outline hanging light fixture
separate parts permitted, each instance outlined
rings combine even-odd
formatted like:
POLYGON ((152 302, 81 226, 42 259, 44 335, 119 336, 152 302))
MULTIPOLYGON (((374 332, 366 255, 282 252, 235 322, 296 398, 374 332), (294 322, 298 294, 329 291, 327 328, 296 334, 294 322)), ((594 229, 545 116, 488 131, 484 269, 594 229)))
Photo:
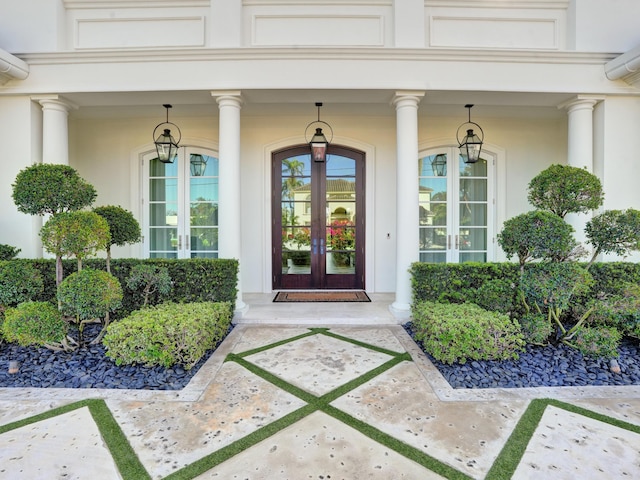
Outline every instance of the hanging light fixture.
POLYGON ((307 141, 308 133, 309 129, 312 125, 316 125, 315 132, 310 141, 307 142, 310 146, 312 154, 312 158, 314 162, 325 162, 326 156, 327 148, 333 138, 333 130, 329 124, 320 120, 320 108, 324 104, 317 102, 315 104, 318 109, 318 119, 308 124, 305 130, 305 141, 307 141), (331 140, 327 140, 322 130, 322 128, 317 126, 319 123, 327 126, 331 134, 331 140))
POLYGON ((159 160, 164 163, 173 163, 176 159, 179 146, 179 142, 181 139, 181 132, 178 126, 168 120, 169 110, 173 106, 169 104, 163 104, 163 106, 166 110, 166 121, 161 123, 156 126, 153 132, 153 137, 158 157, 159 160), (172 124, 178 131, 178 140, 174 139, 169 128, 165 128, 172 124), (162 126, 164 131, 156 137, 156 131, 162 126))
POLYGON ((436 176, 447 176, 447 158, 446 154, 437 154, 431 162, 431 166, 433 171, 436 176))
POLYGON ((479 160, 484 138, 484 134, 482 128, 476 123, 470 121, 470 110, 475 105, 471 104, 464 105, 468 110, 468 121, 459 126, 456 134, 456 138, 459 144, 460 153, 463 158, 465 163, 475 163, 479 160), (462 140, 460 140, 460 131, 464 126, 466 130, 466 134, 462 140), (471 126, 475 126, 479 129, 481 137, 480 137, 474 133, 473 128, 468 128, 471 126))
POLYGON ((203 155, 199 154, 190 154, 190 170, 192 176, 203 176, 207 165, 207 159, 203 155))

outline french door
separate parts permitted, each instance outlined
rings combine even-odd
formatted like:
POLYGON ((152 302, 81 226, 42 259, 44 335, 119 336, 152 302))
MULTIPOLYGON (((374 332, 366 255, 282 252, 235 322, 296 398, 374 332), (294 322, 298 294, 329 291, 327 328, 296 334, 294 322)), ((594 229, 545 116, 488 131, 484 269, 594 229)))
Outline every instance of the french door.
POLYGON ((364 153, 342 147, 330 146, 325 162, 312 161, 309 145, 284 150, 274 153, 272 159, 272 253, 273 289, 364 289, 364 261, 365 197, 364 182, 365 162, 364 153))
POLYGON ((179 148, 179 155, 173 163, 163 163, 157 159, 155 153, 147 155, 143 160, 144 182, 143 180, 144 242, 145 253, 151 258, 218 258, 218 160, 212 152, 191 147, 179 148))
POLYGON ((477 162, 472 164, 465 163, 457 148, 452 147, 434 151, 419 159, 419 241, 420 261, 429 263, 485 262, 493 259, 493 240, 494 234, 492 226, 494 222, 493 181, 493 159, 487 154, 477 162))

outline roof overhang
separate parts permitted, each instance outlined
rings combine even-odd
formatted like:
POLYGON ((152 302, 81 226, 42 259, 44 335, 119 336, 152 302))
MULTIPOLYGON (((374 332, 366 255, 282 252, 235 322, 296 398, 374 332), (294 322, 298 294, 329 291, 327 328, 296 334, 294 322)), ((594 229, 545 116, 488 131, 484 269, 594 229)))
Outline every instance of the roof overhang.
POLYGON ((5 51, 0 48, 0 85, 4 85, 10 80, 14 79, 23 80, 27 78, 29 74, 29 65, 24 61, 5 51))
POLYGON ((621 79, 631 85, 640 87, 640 46, 639 46, 613 59, 605 64, 605 71, 606 77, 610 80, 617 80, 621 79))

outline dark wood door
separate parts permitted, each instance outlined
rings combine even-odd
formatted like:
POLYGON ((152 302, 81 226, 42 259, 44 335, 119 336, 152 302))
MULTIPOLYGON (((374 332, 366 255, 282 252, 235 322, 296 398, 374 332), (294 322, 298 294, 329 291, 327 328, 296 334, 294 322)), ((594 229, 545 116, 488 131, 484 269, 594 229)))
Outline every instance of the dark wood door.
POLYGON ((272 159, 272 233, 273 289, 364 289, 364 271, 365 193, 364 186, 365 160, 364 153, 340 146, 329 146, 326 162, 313 162, 308 144, 274 152, 272 159))

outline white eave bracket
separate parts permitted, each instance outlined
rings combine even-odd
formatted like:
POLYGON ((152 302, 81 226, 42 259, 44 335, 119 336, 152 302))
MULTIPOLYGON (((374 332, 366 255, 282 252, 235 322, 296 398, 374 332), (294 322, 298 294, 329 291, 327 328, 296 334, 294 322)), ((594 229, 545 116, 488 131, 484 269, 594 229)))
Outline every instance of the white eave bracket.
POLYGON ((5 51, 0 48, 0 85, 4 85, 9 81, 13 79, 23 80, 27 78, 29 74, 29 65, 24 61, 5 51))
POLYGON ((605 64, 605 75, 610 80, 617 80, 621 79, 627 83, 634 86, 640 86, 640 46, 639 46, 615 58, 605 64))

